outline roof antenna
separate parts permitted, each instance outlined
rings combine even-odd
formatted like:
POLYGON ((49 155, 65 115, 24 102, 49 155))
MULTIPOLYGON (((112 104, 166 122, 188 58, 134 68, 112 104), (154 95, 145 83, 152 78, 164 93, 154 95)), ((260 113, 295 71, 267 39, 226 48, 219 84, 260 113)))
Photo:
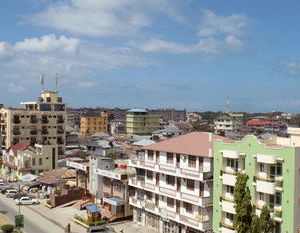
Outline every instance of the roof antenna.
POLYGON ((56 87, 56 91, 58 91, 58 88, 61 83, 60 81, 60 77, 58 73, 56 73, 55 79, 56 87))
POLYGON ((228 94, 226 98, 225 109, 225 113, 229 114, 230 110, 230 104, 229 100, 229 96, 228 94))
POLYGON ((44 74, 40 74, 40 79, 41 91, 44 91, 45 89, 45 81, 44 74))

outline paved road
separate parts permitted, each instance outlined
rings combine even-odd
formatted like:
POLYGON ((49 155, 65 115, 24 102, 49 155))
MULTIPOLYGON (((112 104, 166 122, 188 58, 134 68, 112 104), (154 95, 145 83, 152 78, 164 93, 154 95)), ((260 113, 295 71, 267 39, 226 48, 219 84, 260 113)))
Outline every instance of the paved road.
MULTIPOLYGON (((31 207, 23 206, 21 206, 21 214, 23 214, 25 219, 24 221, 25 231, 27 233, 64 233, 64 231, 63 227, 58 224, 54 221, 42 216, 31 209, 31 207)), ((14 222, 14 217, 18 212, 18 207, 15 203, 13 199, 9 199, 4 196, 5 195, 0 194, 0 209, 1 213, 5 215, 13 222, 14 222)))

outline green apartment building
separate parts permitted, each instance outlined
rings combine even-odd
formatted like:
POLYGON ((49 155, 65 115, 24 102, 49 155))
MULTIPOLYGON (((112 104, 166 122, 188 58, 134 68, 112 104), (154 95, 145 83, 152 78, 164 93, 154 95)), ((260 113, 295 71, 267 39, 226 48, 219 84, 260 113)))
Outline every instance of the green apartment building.
POLYGON ((160 127, 160 117, 159 115, 149 114, 146 110, 142 109, 132 109, 127 112, 126 117, 126 132, 127 134, 146 135, 151 135, 153 131, 158 130, 160 127))
POLYGON ((242 140, 231 143, 227 143, 220 141, 214 141, 214 180, 213 215, 213 228, 214 232, 230 233, 235 233, 233 226, 233 221, 235 212, 233 200, 234 188, 238 172, 244 172, 249 176, 248 185, 251 191, 252 201, 256 208, 256 214, 259 215, 263 206, 267 204, 271 211, 271 215, 276 224, 275 233, 299 233, 300 222, 300 147, 294 146, 278 145, 278 141, 274 143, 261 143, 255 136, 249 135, 242 140))

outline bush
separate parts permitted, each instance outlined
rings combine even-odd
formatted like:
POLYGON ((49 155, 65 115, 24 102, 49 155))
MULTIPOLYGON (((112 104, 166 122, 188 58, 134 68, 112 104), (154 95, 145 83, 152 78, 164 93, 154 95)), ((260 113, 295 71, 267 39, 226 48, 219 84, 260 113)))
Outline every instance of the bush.
POLYGON ((56 190, 55 189, 53 193, 56 195, 61 195, 62 191, 57 189, 56 190))
POLYGON ((74 218, 75 219, 87 225, 89 225, 88 222, 88 220, 78 215, 75 215, 74 218))
POLYGON ((12 233, 14 229, 14 225, 8 224, 6 224, 1 227, 1 228, 4 233, 12 233))

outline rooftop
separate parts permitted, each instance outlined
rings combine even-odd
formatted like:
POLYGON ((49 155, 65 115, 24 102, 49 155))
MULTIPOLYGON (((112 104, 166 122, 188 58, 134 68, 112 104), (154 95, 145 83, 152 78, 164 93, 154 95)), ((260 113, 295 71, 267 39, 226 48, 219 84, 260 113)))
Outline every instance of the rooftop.
POLYGON ((213 140, 221 140, 227 142, 233 142, 234 140, 211 133, 203 132, 193 132, 188 134, 187 134, 166 140, 144 147, 144 149, 149 150, 161 151, 166 152, 197 156, 206 157, 213 157, 213 140))

